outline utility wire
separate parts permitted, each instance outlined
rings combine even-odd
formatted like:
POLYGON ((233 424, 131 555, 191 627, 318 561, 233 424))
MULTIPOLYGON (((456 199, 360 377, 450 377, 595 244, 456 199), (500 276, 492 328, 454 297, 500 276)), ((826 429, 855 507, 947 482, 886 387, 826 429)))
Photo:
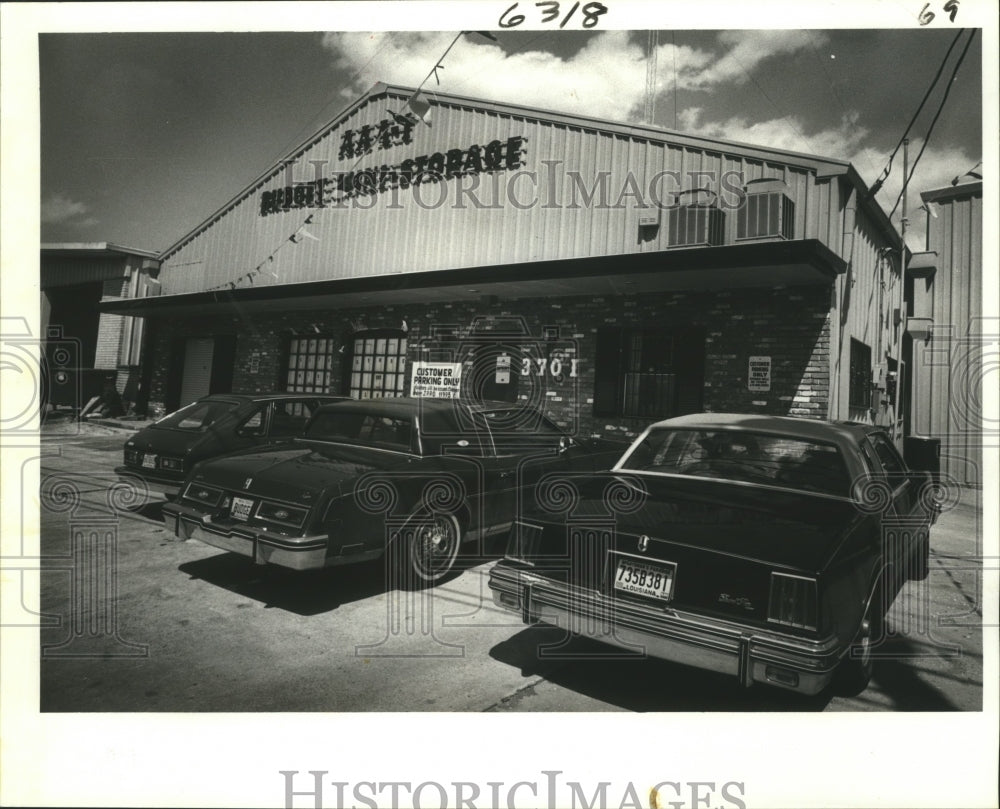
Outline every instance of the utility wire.
MULTIPOLYGON (((922 145, 908 174, 904 179, 902 189, 889 215, 890 219, 898 207, 907 189, 909 182, 912 178, 920 159, 926 148, 933 130, 942 112, 959 69, 975 37, 976 29, 971 29, 971 33, 952 72, 937 110, 929 126, 922 145)), ((960 34, 967 29, 963 29, 960 34)))
POLYGON ((904 132, 890 156, 882 175, 875 182, 869 192, 869 198, 873 198, 879 191, 891 172, 893 161, 919 115, 941 76, 951 53, 965 29, 960 29, 949 46, 933 79, 904 132))

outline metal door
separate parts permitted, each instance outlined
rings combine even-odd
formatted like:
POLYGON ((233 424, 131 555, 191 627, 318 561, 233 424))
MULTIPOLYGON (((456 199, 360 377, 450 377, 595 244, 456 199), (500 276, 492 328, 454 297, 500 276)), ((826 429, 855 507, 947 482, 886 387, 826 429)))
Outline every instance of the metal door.
POLYGON ((210 337, 187 339, 185 346, 185 354, 183 375, 181 387, 180 407, 209 394, 214 350, 214 339, 210 337))

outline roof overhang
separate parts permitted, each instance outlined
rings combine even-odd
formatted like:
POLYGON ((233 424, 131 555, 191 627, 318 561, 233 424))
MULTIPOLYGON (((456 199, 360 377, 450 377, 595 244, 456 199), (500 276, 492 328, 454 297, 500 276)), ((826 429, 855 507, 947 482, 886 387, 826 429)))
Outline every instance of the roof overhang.
POLYGON ((920 194, 922 201, 927 202, 938 202, 949 201, 953 199, 971 196, 982 196, 982 181, 977 182, 959 183, 952 186, 925 191, 920 194))
POLYGON ((40 248, 41 254, 48 257, 65 257, 69 258, 84 257, 104 257, 120 255, 127 256, 132 255, 155 260, 159 252, 119 245, 108 242, 98 242, 96 243, 41 243, 40 248))
POLYGON ((641 294, 670 291, 702 291, 830 284, 846 269, 846 263, 818 240, 796 240, 681 249, 609 256, 530 262, 492 267, 474 267, 245 288, 130 299, 105 299, 100 306, 101 311, 124 315, 157 316, 199 315, 238 310, 242 312, 334 309, 471 300, 494 296, 500 299, 641 294))

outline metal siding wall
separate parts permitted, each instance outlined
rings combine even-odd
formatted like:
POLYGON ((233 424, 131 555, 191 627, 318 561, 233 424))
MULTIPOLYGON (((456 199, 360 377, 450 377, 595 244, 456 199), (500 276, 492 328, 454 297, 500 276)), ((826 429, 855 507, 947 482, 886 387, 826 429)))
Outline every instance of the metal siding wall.
MULTIPOLYGON (((840 229, 830 227, 839 207, 830 201, 836 181, 816 181, 805 167, 754 160, 735 154, 504 114, 448 102, 433 108, 432 126, 416 125, 412 144, 375 151, 357 165, 359 169, 398 164, 407 158, 518 136, 526 136, 524 168, 538 173, 537 189, 522 175, 514 187, 524 201, 537 195, 538 204, 525 211, 515 207, 501 194, 500 205, 478 209, 467 196, 461 209, 454 206, 458 182, 468 187, 471 177, 447 181, 447 203, 437 206, 439 187, 429 185, 398 192, 398 207, 393 207, 393 191, 378 195, 370 209, 358 207, 292 210, 260 217, 261 192, 284 186, 283 172, 279 169, 206 228, 165 258, 161 277, 164 295, 199 291, 231 282, 253 270, 277 249, 274 261, 252 280, 255 286, 361 276, 667 249, 664 217, 654 239, 638 242, 638 211, 628 196, 624 208, 613 208, 631 170, 645 196, 651 176, 665 170, 681 172, 686 188, 688 171, 710 171, 715 179, 700 182, 721 194, 720 177, 725 170, 743 171, 746 180, 761 176, 783 176, 796 206, 795 238, 819 238, 840 254, 840 229), (588 189, 602 170, 610 173, 607 185, 610 206, 568 207, 575 189, 566 172, 576 172, 588 189), (307 230, 320 241, 288 242, 288 238, 311 213, 314 219, 307 230), (551 200, 546 160, 560 161, 554 186, 557 199, 551 200)), ((351 168, 360 161, 336 159, 343 131, 388 118, 387 108, 402 109, 402 98, 380 97, 360 106, 300 155, 293 174, 298 181, 315 178, 311 160, 327 161, 324 176, 351 168)), ((493 195, 484 191, 496 180, 502 191, 516 172, 504 171, 494 175, 481 174, 478 196, 489 205, 493 195)), ((726 212, 727 243, 735 239, 735 214, 726 212)), ((670 178, 660 186, 664 191, 679 190, 670 178)))
POLYGON ((975 196, 948 200, 935 200, 938 218, 928 217, 927 249, 938 252, 938 268, 927 290, 920 289, 920 295, 929 297, 927 311, 934 321, 933 337, 929 343, 916 342, 914 346, 914 431, 918 434, 941 439, 941 470, 963 483, 981 485, 981 412, 983 371, 982 334, 982 197, 975 196))
POLYGON ((123 255, 110 258, 101 258, 86 256, 59 258, 47 257, 43 255, 40 264, 40 283, 43 288, 48 288, 108 280, 118 278, 124 278, 126 271, 126 259, 123 255))

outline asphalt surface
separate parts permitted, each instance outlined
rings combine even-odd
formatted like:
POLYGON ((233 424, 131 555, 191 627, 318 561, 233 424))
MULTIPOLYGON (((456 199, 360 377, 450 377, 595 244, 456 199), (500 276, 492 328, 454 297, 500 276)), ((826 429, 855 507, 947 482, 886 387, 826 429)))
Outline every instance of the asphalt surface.
POLYGON ((42 439, 41 553, 41 712, 502 711, 980 711, 982 706, 981 493, 968 489, 932 530, 931 574, 926 582, 909 582, 888 615, 889 638, 876 650, 880 657, 871 686, 859 697, 803 696, 766 687, 742 689, 730 678, 656 660, 627 657, 598 643, 565 638, 559 629, 523 626, 515 615, 494 607, 487 585, 488 571, 501 549, 495 546, 458 576, 423 594, 386 590, 381 562, 305 574, 254 566, 249 560, 193 541, 178 541, 162 527, 159 496, 142 505, 117 502, 112 483, 127 431, 110 425, 61 423, 47 426, 42 439))

